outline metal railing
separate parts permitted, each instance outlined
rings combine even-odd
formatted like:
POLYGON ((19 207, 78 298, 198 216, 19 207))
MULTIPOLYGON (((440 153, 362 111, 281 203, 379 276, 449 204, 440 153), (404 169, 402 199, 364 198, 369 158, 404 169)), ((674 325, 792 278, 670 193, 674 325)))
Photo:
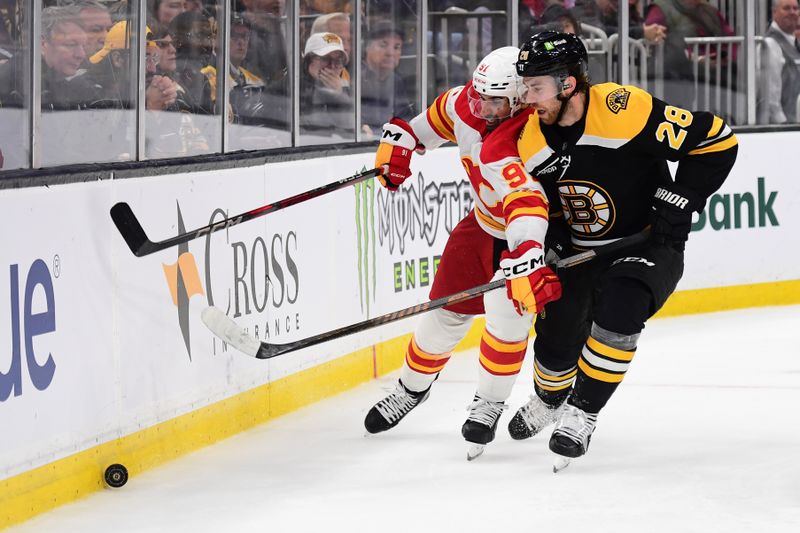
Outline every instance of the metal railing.
POLYGON ((692 65, 694 88, 694 108, 712 111, 729 120, 733 119, 737 122, 743 121, 744 113, 744 102, 737 90, 739 70, 734 68, 737 47, 744 43, 744 36, 732 36, 730 37, 694 37, 685 39, 687 46, 691 49, 690 58, 692 65))

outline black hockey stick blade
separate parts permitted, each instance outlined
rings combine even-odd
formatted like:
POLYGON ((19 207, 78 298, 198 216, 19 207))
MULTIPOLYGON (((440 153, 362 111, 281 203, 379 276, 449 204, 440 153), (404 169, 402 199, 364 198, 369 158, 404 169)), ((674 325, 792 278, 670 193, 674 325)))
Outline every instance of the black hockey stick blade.
POLYGON ((128 246, 135 255, 140 257, 153 252, 149 251, 153 244, 148 238, 142 227, 136 218, 129 204, 123 202, 113 205, 110 211, 112 219, 128 246))
POLYGON ((154 241, 150 240, 129 205, 124 202, 119 202, 111 208, 110 213, 113 221, 128 246, 136 257, 141 257, 182 244, 203 236, 265 215, 348 186, 376 177, 385 171, 380 168, 375 168, 298 194, 217 222, 161 241, 154 241))
MULTIPOLYGON (((392 322, 470 299, 485 293, 505 286, 505 279, 499 279, 452 295, 423 303, 377 317, 285 344, 275 344, 259 341, 248 333, 222 311, 212 306, 205 309, 201 315, 202 320, 211 332, 238 350, 257 359, 268 359, 287 353, 392 322)), ((645 242, 649 237, 649 231, 646 230, 593 249, 559 260, 553 265, 556 269, 568 268, 617 251, 624 248, 645 242)))

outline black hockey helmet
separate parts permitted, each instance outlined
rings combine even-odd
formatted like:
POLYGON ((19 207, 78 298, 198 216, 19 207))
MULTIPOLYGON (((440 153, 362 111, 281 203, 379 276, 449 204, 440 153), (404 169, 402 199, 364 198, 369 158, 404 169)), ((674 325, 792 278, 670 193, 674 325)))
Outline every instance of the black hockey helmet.
POLYGON ((588 83, 587 71, 588 55, 585 47, 580 39, 576 35, 554 31, 543 31, 532 36, 522 45, 516 64, 517 73, 521 76, 526 77, 549 75, 564 78, 569 75, 577 78, 579 83, 583 82, 588 83))

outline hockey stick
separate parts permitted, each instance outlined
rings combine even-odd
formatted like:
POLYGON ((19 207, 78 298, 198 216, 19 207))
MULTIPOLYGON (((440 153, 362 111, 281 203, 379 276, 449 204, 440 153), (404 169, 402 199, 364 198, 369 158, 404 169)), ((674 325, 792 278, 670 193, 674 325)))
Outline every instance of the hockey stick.
MULTIPOLYGON (((257 359, 269 359, 283 354, 386 324, 402 319, 470 299, 487 292, 505 286, 505 279, 499 279, 455 294, 430 301, 303 339, 285 344, 273 344, 260 341, 248 333, 218 308, 211 306, 203 310, 201 317, 205 324, 212 333, 238 350, 257 359)), ((647 241, 650 231, 643 231, 606 245, 559 260, 555 264, 556 269, 571 267, 614 252, 627 247, 647 241)))
POLYGON ((109 212, 116 226, 127 244, 135 256, 142 257, 192 240, 203 236, 265 215, 273 212, 366 180, 382 174, 383 169, 374 168, 363 172, 275 202, 191 231, 160 241, 150 241, 128 203, 120 202, 114 205, 109 212))

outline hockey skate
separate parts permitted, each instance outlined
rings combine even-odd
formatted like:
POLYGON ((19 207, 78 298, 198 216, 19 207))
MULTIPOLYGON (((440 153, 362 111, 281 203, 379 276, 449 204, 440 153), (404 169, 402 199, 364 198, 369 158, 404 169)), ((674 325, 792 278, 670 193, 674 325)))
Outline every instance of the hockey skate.
POLYGON ((566 403, 549 441, 549 449, 557 455, 552 471, 557 472, 569 466, 571 460, 584 455, 587 451, 592 434, 595 428, 597 417, 597 413, 587 413, 581 409, 566 403))
POLYGON ((496 402, 485 400, 476 394, 472 402, 468 408, 469 415, 462 427, 462 435, 471 445, 467 453, 467 459, 470 461, 476 458, 482 454, 486 444, 494 440, 495 434, 499 419, 502 413, 508 407, 502 402, 496 402))
POLYGON ((531 394, 528 402, 519 409, 511 420, 508 425, 508 430, 511 437, 516 440, 521 440, 530 438, 537 434, 543 429, 556 421, 563 408, 563 402, 555 406, 548 405, 539 398, 536 394, 531 394))
POLYGON ((430 387, 424 391, 418 392, 410 391, 403 385, 402 381, 398 380, 396 387, 390 394, 373 406, 366 415, 364 423, 366 429, 369 433, 373 434, 385 431, 394 427, 413 409, 426 400, 430 393, 430 387))

